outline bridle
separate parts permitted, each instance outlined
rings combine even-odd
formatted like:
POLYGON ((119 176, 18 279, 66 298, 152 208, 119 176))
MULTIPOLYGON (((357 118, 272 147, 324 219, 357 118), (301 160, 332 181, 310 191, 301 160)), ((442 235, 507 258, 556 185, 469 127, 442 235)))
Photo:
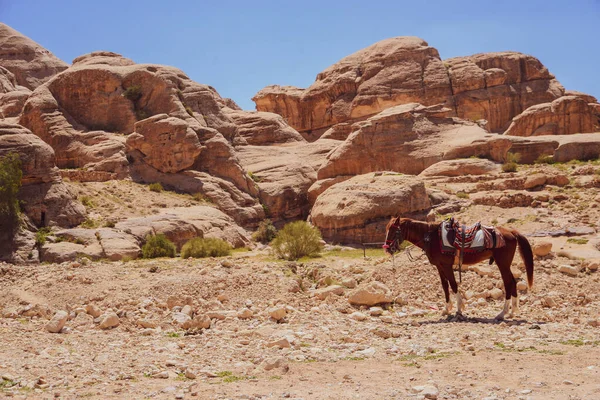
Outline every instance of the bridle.
POLYGON ((383 247, 384 251, 392 255, 400 250, 400 245, 404 240, 402 230, 400 226, 400 218, 396 218, 394 222, 389 228, 387 232, 385 243, 382 247, 383 247))
MULTIPOLYGON (((382 247, 386 253, 393 255, 400 250, 400 246, 405 239, 401 224, 400 218, 396 218, 396 219, 389 228, 387 232, 385 243, 382 247)), ((419 247, 426 253, 430 245, 431 239, 431 234, 427 231, 420 240, 413 242, 413 245, 419 247)), ((413 260, 413 258, 408 251, 408 247, 407 252, 409 259, 413 260)))

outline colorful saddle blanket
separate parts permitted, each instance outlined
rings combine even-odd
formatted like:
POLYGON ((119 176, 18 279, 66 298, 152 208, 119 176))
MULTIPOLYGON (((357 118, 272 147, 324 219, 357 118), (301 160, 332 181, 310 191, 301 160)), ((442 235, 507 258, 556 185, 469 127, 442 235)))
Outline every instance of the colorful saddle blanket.
POLYGON ((493 227, 482 226, 480 222, 468 227, 459 224, 453 218, 442 223, 439 230, 441 251, 445 254, 454 254, 457 249, 462 250, 466 253, 474 253, 483 251, 487 249, 499 248, 505 246, 505 241, 502 235, 493 227))

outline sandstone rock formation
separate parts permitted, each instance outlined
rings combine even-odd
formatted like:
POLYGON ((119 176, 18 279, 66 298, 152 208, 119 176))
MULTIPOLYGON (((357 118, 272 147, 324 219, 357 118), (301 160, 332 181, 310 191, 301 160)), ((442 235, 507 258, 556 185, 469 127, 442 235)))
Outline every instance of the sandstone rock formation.
POLYGON ((0 22, 0 66, 5 68, 14 74, 17 84, 32 90, 39 86, 55 75, 67 69, 68 65, 54 56, 50 52, 12 28, 0 22))
POLYGON ((297 219, 306 219, 310 210, 310 204, 307 197, 308 190, 317 178, 317 171, 325 160, 327 154, 339 145, 339 141, 322 139, 312 143, 301 142, 282 146, 237 146, 237 153, 244 168, 251 173, 259 192, 258 196, 268 213, 268 217, 277 222, 282 222, 297 219))
POLYGON ((327 161, 318 172, 319 180, 345 175, 356 175, 378 171, 392 171, 411 174, 418 174, 426 168, 445 159, 464 158, 479 156, 502 162, 512 142, 503 136, 489 134, 475 124, 465 121, 449 118, 450 110, 437 107, 426 107, 413 103, 390 108, 366 120, 353 125, 354 131, 345 142, 327 156, 327 161))
POLYGON ((178 249, 188 240, 197 237, 215 237, 225 240, 235 247, 239 247, 249 245, 248 234, 229 217, 214 207, 202 206, 195 207, 169 209, 160 214, 144 217, 126 219, 116 224, 115 228, 103 228, 91 229, 77 228, 60 230, 53 233, 53 239, 47 241, 40 249, 40 261, 59 262, 74 260, 83 256, 93 259, 108 259, 113 261, 138 258, 141 254, 141 248, 146 240, 146 236, 161 233, 175 243, 178 249))
POLYGON ((512 139, 512 145, 509 152, 521 155, 519 163, 532 163, 541 157, 548 156, 555 162, 565 162, 573 160, 592 160, 600 157, 600 136, 596 133, 561 135, 527 137, 526 138, 503 135, 512 139))
POLYGON ((436 49, 428 45, 424 40, 414 37, 398 37, 384 40, 344 58, 317 75, 316 81, 307 90, 291 87, 269 86, 257 93, 253 99, 256 103, 257 110, 274 112, 283 116, 290 125, 301 132, 325 128, 337 123, 372 115, 394 105, 415 102, 430 105, 448 101, 452 94, 448 75, 436 49))
POLYGON ((252 145, 269 145, 287 143, 305 142, 302 136, 294 129, 285 123, 282 117, 278 114, 263 112, 248 112, 237 110, 232 110, 227 113, 237 125, 238 135, 242 138, 244 143, 252 145))
POLYGON ((425 105, 444 104, 452 109, 455 116, 471 120, 487 120, 489 131, 500 132, 507 128, 513 118, 532 105, 553 101, 564 94, 564 89, 538 60, 531 56, 515 52, 487 53, 441 60, 437 51, 422 40, 414 37, 397 37, 379 42, 346 57, 319 74, 315 82, 307 90, 293 87, 270 86, 259 91, 253 99, 259 111, 270 111, 282 115, 291 126, 304 134, 348 121, 355 121, 374 115, 389 107, 413 102, 425 105))
POLYGON ((145 242, 146 235, 162 233, 175 243, 178 249, 187 241, 195 237, 213 237, 223 239, 235 247, 242 247, 249 244, 249 240, 245 231, 234 223, 232 218, 215 208, 206 206, 197 206, 193 207, 169 209, 160 214, 145 217, 129 219, 116 224, 115 228, 128 233, 136 237, 140 243, 145 242))
POLYGON ((0 118, 9 118, 18 116, 21 111, 28 96, 30 95, 31 91, 23 86, 19 86, 13 73, 5 68, 0 66, 0 118))
POLYGON ((476 175, 483 175, 496 173, 500 172, 501 168, 499 164, 486 159, 470 158, 468 159, 446 160, 432 165, 420 173, 420 176, 453 176, 476 175))
POLYGON ((56 225, 66 227, 74 226, 82 222, 85 217, 85 209, 78 201, 74 200, 74 196, 63 183, 58 168, 56 167, 54 153, 51 147, 29 131, 21 126, 0 121, 0 157, 12 152, 18 154, 22 164, 23 177, 21 190, 19 194, 25 214, 38 226, 56 225))
MULTIPOLYGON (((75 59, 72 67, 35 90, 27 100, 20 122, 53 147, 57 154, 57 164, 62 168, 81 168, 94 172, 114 173, 119 178, 133 175, 141 179, 193 170, 207 174, 226 183, 217 186, 219 191, 228 190, 229 194, 213 194, 212 200, 228 212, 234 213, 231 205, 217 203, 222 198, 231 200, 239 207, 261 207, 253 197, 257 194, 253 183, 239 163, 231 143, 237 135, 237 127, 227 112, 234 113, 235 104, 220 97, 213 88, 193 82, 180 70, 166 66, 138 64, 117 54, 108 52, 96 52, 75 59)), ((261 219, 261 213, 238 219, 242 223, 255 223, 261 219)), ((201 179, 191 193, 204 193, 201 179)))
POLYGON ((385 227, 390 217, 400 215, 407 216, 428 211, 431 206, 423 181, 417 178, 390 173, 377 173, 360 175, 332 186, 323 192, 317 199, 312 209, 310 217, 313 224, 319 228, 324 239, 329 242, 358 244, 365 242, 379 242, 385 234, 385 227))
POLYGON ((456 115, 462 118, 473 120, 486 119, 489 124, 487 128, 491 131, 498 132, 505 130, 512 119, 524 110, 533 105, 552 101, 564 94, 564 89, 549 71, 539 60, 531 56, 515 52, 501 52, 497 53, 485 53, 464 57, 458 57, 445 60, 450 78, 452 87, 456 115))
POLYGON ((585 97, 571 96, 563 96, 549 103, 538 104, 530 107, 514 118, 505 133, 507 135, 521 136, 566 135, 576 133, 600 132, 600 104, 596 103, 589 103, 585 97))
POLYGON ((202 149, 197 135, 186 122, 178 118, 170 117, 166 114, 160 114, 135 123, 135 132, 128 136, 127 145, 139 151, 145 155, 144 162, 162 172, 173 173, 181 171, 192 166, 202 149))

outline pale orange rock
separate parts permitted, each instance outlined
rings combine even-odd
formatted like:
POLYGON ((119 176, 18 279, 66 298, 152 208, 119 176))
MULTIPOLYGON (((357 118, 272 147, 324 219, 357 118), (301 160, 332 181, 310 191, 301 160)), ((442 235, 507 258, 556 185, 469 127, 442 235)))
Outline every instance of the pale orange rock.
POLYGON ((12 152, 18 154, 22 167, 23 176, 21 181, 22 186, 18 196, 24 200, 22 209, 25 213, 36 225, 41 226, 55 225, 67 227, 77 225, 85 219, 85 208, 77 201, 75 196, 62 181, 61 176, 55 162, 54 152, 51 147, 25 128, 19 125, 7 123, 0 119, 0 157, 12 152))
POLYGON ((311 211, 310 220, 320 231, 324 239, 328 242, 358 244, 365 242, 379 242, 385 233, 385 227, 391 215, 409 215, 420 212, 426 212, 431 206, 423 181, 418 178, 390 173, 377 173, 360 175, 333 185, 319 195, 311 211))
POLYGON ((316 81, 306 90, 292 87, 269 86, 257 93, 253 99, 259 111, 270 111, 282 115, 291 126, 301 132, 309 131, 328 127, 334 124, 375 114, 393 105, 414 102, 426 104, 445 103, 452 95, 448 75, 436 49, 429 46, 427 42, 417 37, 398 37, 384 40, 346 57, 317 75, 316 81))
POLYGON ((516 52, 499 52, 497 53, 484 53, 444 60, 444 64, 447 66, 453 92, 453 99, 456 115, 462 118, 470 120, 478 120, 483 119, 488 121, 488 130, 495 132, 500 132, 507 128, 513 118, 532 105, 549 102, 563 95, 565 90, 543 64, 535 57, 516 52))
POLYGON ((0 66, 5 68, 14 74, 16 81, 19 85, 32 90, 41 85, 55 75, 67 69, 68 65, 56 57, 38 44, 7 25, 0 23, 0 66))
POLYGON ((577 133, 587 133, 600 131, 600 104, 589 103, 583 97, 573 96, 563 96, 549 103, 537 104, 527 109, 513 119, 511 124, 505 133, 506 135, 523 136, 558 135, 565 135, 577 133))
POLYGON ((445 160, 432 165, 420 173, 421 176, 452 176, 475 175, 481 175, 494 174, 500 172, 501 168, 500 165, 489 160, 476 158, 471 158, 467 159, 445 160))
POLYGON ((160 171, 173 173, 181 171, 192 166, 202 149, 198 137, 185 121, 174 117, 170 117, 166 114, 160 114, 135 123, 135 132, 128 136, 127 145, 143 153, 145 162, 160 171))
POLYGON ((446 159, 467 158, 473 156, 479 156, 499 161, 503 160, 508 150, 512 145, 510 140, 503 136, 489 134, 477 125, 471 122, 450 118, 451 110, 438 107, 427 107, 413 103, 389 108, 366 120, 353 125, 354 131, 344 142, 328 155, 326 161, 318 172, 318 180, 347 175, 356 175, 378 171, 393 171, 410 174, 418 174, 431 165, 446 159))

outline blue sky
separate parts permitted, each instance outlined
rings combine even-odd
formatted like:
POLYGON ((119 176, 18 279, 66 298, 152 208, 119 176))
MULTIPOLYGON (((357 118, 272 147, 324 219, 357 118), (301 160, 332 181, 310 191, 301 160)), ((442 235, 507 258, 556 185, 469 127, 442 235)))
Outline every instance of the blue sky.
POLYGON ((140 63, 156 63, 176 66, 186 72, 192 79, 215 87, 222 96, 233 98, 243 109, 255 109, 251 97, 264 86, 274 84, 307 87, 315 80, 316 74, 345 56, 385 38, 408 35, 419 36, 438 49, 443 58, 484 52, 512 50, 537 56, 566 88, 586 92, 600 98, 600 0, 564 0, 394 1, 314 0, 292 1, 225 1, 53 0, 0 0, 0 20, 36 41, 69 64, 77 56, 97 50, 115 51, 140 63))

